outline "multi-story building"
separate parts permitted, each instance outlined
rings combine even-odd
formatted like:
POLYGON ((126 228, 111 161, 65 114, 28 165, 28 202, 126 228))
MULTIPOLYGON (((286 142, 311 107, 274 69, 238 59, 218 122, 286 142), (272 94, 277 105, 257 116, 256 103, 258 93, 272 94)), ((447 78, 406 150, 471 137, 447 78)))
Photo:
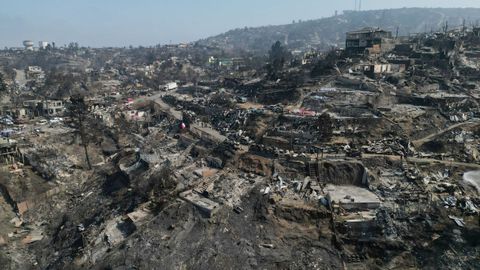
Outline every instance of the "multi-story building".
POLYGON ((379 54, 386 51, 393 49, 394 43, 392 37, 392 33, 378 28, 367 27, 360 30, 355 31, 347 32, 346 37, 346 52, 349 54, 362 54, 366 53, 373 54, 379 54))

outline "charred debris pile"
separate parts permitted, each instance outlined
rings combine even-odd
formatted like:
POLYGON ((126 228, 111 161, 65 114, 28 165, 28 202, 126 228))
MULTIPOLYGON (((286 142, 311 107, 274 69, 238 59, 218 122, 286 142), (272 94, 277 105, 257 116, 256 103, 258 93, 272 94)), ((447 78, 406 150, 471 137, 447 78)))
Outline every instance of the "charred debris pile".
MULTIPOLYGON (((52 71, 45 65, 47 79, 30 76, 22 91, 5 76, 9 91, 1 108, 0 181, 0 263, 3 269, 150 269, 224 269, 231 268, 254 269, 342 269, 445 268, 472 269, 479 265, 480 114, 478 105, 480 89, 480 28, 466 28, 406 37, 393 37, 390 32, 375 27, 347 33, 345 50, 289 52, 279 43, 274 45, 268 57, 243 54, 225 58, 215 49, 187 44, 143 49, 79 49, 72 51, 53 50, 47 53, 70 63, 70 69, 78 70, 66 85, 59 69, 52 71), (64 98, 41 97, 53 89, 67 93, 64 98)), ((20 52, 2 51, 5 75, 9 74, 9 63, 14 63, 17 78, 20 52)))

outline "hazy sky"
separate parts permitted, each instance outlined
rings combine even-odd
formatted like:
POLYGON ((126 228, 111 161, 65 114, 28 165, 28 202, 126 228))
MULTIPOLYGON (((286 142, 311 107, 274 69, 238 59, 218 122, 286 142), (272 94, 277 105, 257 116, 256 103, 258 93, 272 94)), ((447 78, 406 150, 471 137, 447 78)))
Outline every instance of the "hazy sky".
MULTIPOLYGON (((234 28, 253 26, 284 24, 300 19, 314 19, 333 15, 335 10, 354 9, 356 0, 164 0, 34 0, 0 0, 0 47, 9 46, 20 46, 24 39, 55 41, 57 45, 67 44, 71 41, 78 41, 80 45, 98 47, 107 46, 150 45, 193 41, 202 38, 221 33, 234 28)), ((480 0, 362 0, 362 10, 388 8, 415 7, 480 7, 480 0)))

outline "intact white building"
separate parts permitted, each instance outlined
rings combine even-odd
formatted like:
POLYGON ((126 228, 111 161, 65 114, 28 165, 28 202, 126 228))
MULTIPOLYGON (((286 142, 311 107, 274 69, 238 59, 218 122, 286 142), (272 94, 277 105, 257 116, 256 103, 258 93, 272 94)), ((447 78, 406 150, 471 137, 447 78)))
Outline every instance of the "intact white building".
POLYGON ((167 83, 164 87, 165 90, 168 91, 174 90, 178 88, 178 84, 175 82, 169 82, 171 83, 167 83))

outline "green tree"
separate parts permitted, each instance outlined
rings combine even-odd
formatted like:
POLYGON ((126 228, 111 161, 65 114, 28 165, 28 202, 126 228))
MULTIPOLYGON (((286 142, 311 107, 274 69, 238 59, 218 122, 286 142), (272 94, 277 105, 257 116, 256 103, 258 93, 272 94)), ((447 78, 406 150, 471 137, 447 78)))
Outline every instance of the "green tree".
POLYGON ((336 67, 338 60, 338 56, 335 50, 331 49, 324 58, 316 63, 311 72, 311 76, 313 77, 332 74, 332 73, 336 67))
POLYGON ((87 127, 86 127, 88 119, 87 120, 88 114, 88 108, 85 102, 84 97, 78 94, 70 96, 70 104, 68 112, 71 118, 73 125, 81 139, 81 145, 84 149, 85 157, 87 165, 89 170, 91 169, 91 165, 88 150, 88 146, 90 139, 87 133, 87 127))
POLYGON ((317 118, 316 122, 316 126, 318 133, 320 142, 321 141, 328 141, 331 137, 333 134, 334 123, 332 118, 329 114, 325 113, 323 113, 317 118))
POLYGON ((285 64, 290 58, 290 52, 282 45, 280 41, 277 41, 277 42, 273 44, 270 51, 269 52, 269 64, 268 62, 267 69, 268 75, 270 79, 278 79, 278 74, 282 71, 285 64))
POLYGON ((74 54, 78 53, 78 52, 80 48, 79 44, 76 42, 72 42, 68 44, 67 48, 67 52, 70 54, 74 54))
POLYGON ((8 89, 3 77, 3 75, 4 74, 0 73, 0 95, 4 95, 7 91, 8 89))

